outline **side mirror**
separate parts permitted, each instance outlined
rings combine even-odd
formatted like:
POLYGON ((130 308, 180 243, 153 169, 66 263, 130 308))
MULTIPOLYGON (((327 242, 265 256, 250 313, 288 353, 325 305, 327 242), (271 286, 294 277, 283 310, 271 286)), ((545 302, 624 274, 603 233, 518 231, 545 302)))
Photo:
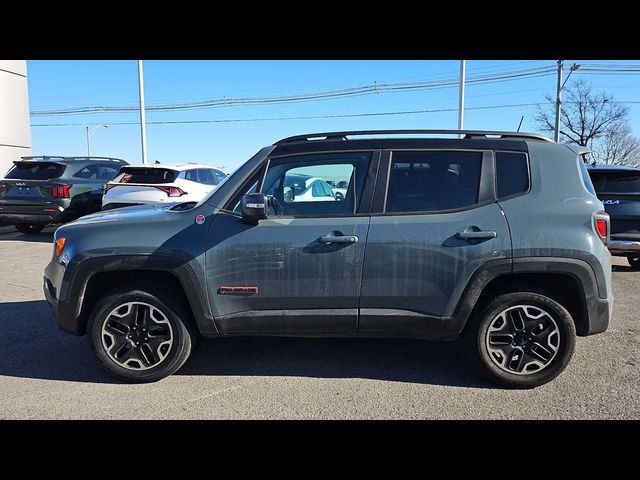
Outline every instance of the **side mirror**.
POLYGON ((241 207, 242 221, 248 224, 257 225, 260 219, 266 219, 267 217, 268 199, 266 195, 261 193, 253 193, 244 195, 241 200, 241 207))

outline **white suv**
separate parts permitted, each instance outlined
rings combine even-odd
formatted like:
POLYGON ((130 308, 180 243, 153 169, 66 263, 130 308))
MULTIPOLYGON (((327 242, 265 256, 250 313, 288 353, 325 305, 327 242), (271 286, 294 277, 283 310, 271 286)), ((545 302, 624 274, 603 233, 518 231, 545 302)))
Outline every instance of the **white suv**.
POLYGON ((209 166, 193 164, 170 165, 162 164, 152 165, 130 165, 121 168, 117 175, 104 186, 104 194, 102 200, 102 209, 105 210, 136 205, 181 202, 198 202, 220 184, 228 176, 223 171, 209 166))

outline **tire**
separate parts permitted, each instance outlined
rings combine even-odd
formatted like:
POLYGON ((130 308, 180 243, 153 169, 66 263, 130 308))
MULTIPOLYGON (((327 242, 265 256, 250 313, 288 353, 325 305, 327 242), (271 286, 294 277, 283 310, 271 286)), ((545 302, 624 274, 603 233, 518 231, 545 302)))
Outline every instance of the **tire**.
POLYGON ((640 270, 640 257, 627 257, 630 267, 634 270, 640 270))
POLYGON ((178 298, 160 284, 147 281, 133 281, 122 285, 108 293, 98 301, 90 315, 87 326, 87 334, 90 345, 101 364, 112 374, 128 381, 141 383, 157 381, 174 373, 186 362, 196 342, 198 335, 193 325, 192 315, 184 301, 178 298), (140 321, 141 325, 134 325, 140 321))
POLYGON ((15 228, 21 233, 28 235, 36 234, 42 231, 42 229, 47 225, 43 224, 28 224, 24 223, 22 224, 14 224, 15 228))
POLYGON ((576 331, 572 317, 566 309, 556 301, 541 293, 527 292, 514 292, 500 295, 473 314, 463 336, 466 352, 471 365, 480 373, 496 384, 511 388, 533 388, 549 382, 559 375, 565 368, 573 355, 576 341, 576 331), (513 328, 517 325, 524 327, 520 330, 513 328))

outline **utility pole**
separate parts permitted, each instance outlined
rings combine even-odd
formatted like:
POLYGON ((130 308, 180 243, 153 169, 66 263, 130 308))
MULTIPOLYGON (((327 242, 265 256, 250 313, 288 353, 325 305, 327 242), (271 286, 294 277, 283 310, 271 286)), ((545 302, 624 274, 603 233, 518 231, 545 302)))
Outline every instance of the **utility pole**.
POLYGON ((98 129, 102 127, 107 128, 110 126, 106 124, 101 124, 95 126, 91 128, 88 126, 86 126, 86 130, 87 150, 87 157, 91 157, 91 139, 98 129))
MULTIPOLYGON (((464 130, 464 100, 465 88, 466 66, 466 60, 460 60, 460 76, 459 99, 458 126, 458 130, 464 130)), ((462 133, 458 136, 462 139, 462 133)))
POLYGON ((554 140, 557 144, 559 142, 560 132, 560 121, 561 103, 562 79, 562 73, 564 61, 562 60, 558 60, 557 79, 557 91, 556 104, 555 121, 554 136, 554 140))
POLYGON ((147 163, 147 156, 146 133, 145 104, 144 97, 144 90, 143 67, 142 60, 138 60, 138 68, 139 90, 140 112, 141 133, 142 155, 142 163, 145 164, 147 163))

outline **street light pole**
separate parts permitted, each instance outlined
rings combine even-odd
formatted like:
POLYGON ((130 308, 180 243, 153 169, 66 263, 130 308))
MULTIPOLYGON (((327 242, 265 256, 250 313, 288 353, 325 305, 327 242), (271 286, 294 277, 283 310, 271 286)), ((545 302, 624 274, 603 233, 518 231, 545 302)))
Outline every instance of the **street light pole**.
POLYGON ((562 73, 564 61, 562 60, 558 60, 557 79, 557 92, 555 110, 555 121, 554 136, 554 140, 557 144, 559 141, 560 131, 560 121, 561 101, 562 79, 562 73))
POLYGON ((563 83, 562 78, 562 73, 564 64, 564 60, 558 60, 557 92, 556 105, 556 112, 554 134, 554 141, 559 143, 560 129, 561 103, 561 93, 565 85, 569 79, 572 73, 580 68, 580 65, 575 63, 570 67, 569 72, 563 83))
POLYGON ((108 124, 101 124, 91 128, 88 126, 86 126, 87 151, 87 157, 91 157, 91 139, 92 137, 97 131, 100 127, 108 128, 108 124))
POLYGON ((143 67, 142 60, 138 60, 138 68, 139 90, 140 113, 141 133, 142 155, 142 163, 145 164, 147 163, 147 156, 146 133, 145 104, 144 97, 144 90, 143 67))
MULTIPOLYGON (((459 98, 458 126, 458 130, 463 130, 464 126, 464 102, 466 74, 466 60, 460 60, 460 75, 459 98)), ((462 138, 462 134, 459 134, 460 138, 462 138)))

